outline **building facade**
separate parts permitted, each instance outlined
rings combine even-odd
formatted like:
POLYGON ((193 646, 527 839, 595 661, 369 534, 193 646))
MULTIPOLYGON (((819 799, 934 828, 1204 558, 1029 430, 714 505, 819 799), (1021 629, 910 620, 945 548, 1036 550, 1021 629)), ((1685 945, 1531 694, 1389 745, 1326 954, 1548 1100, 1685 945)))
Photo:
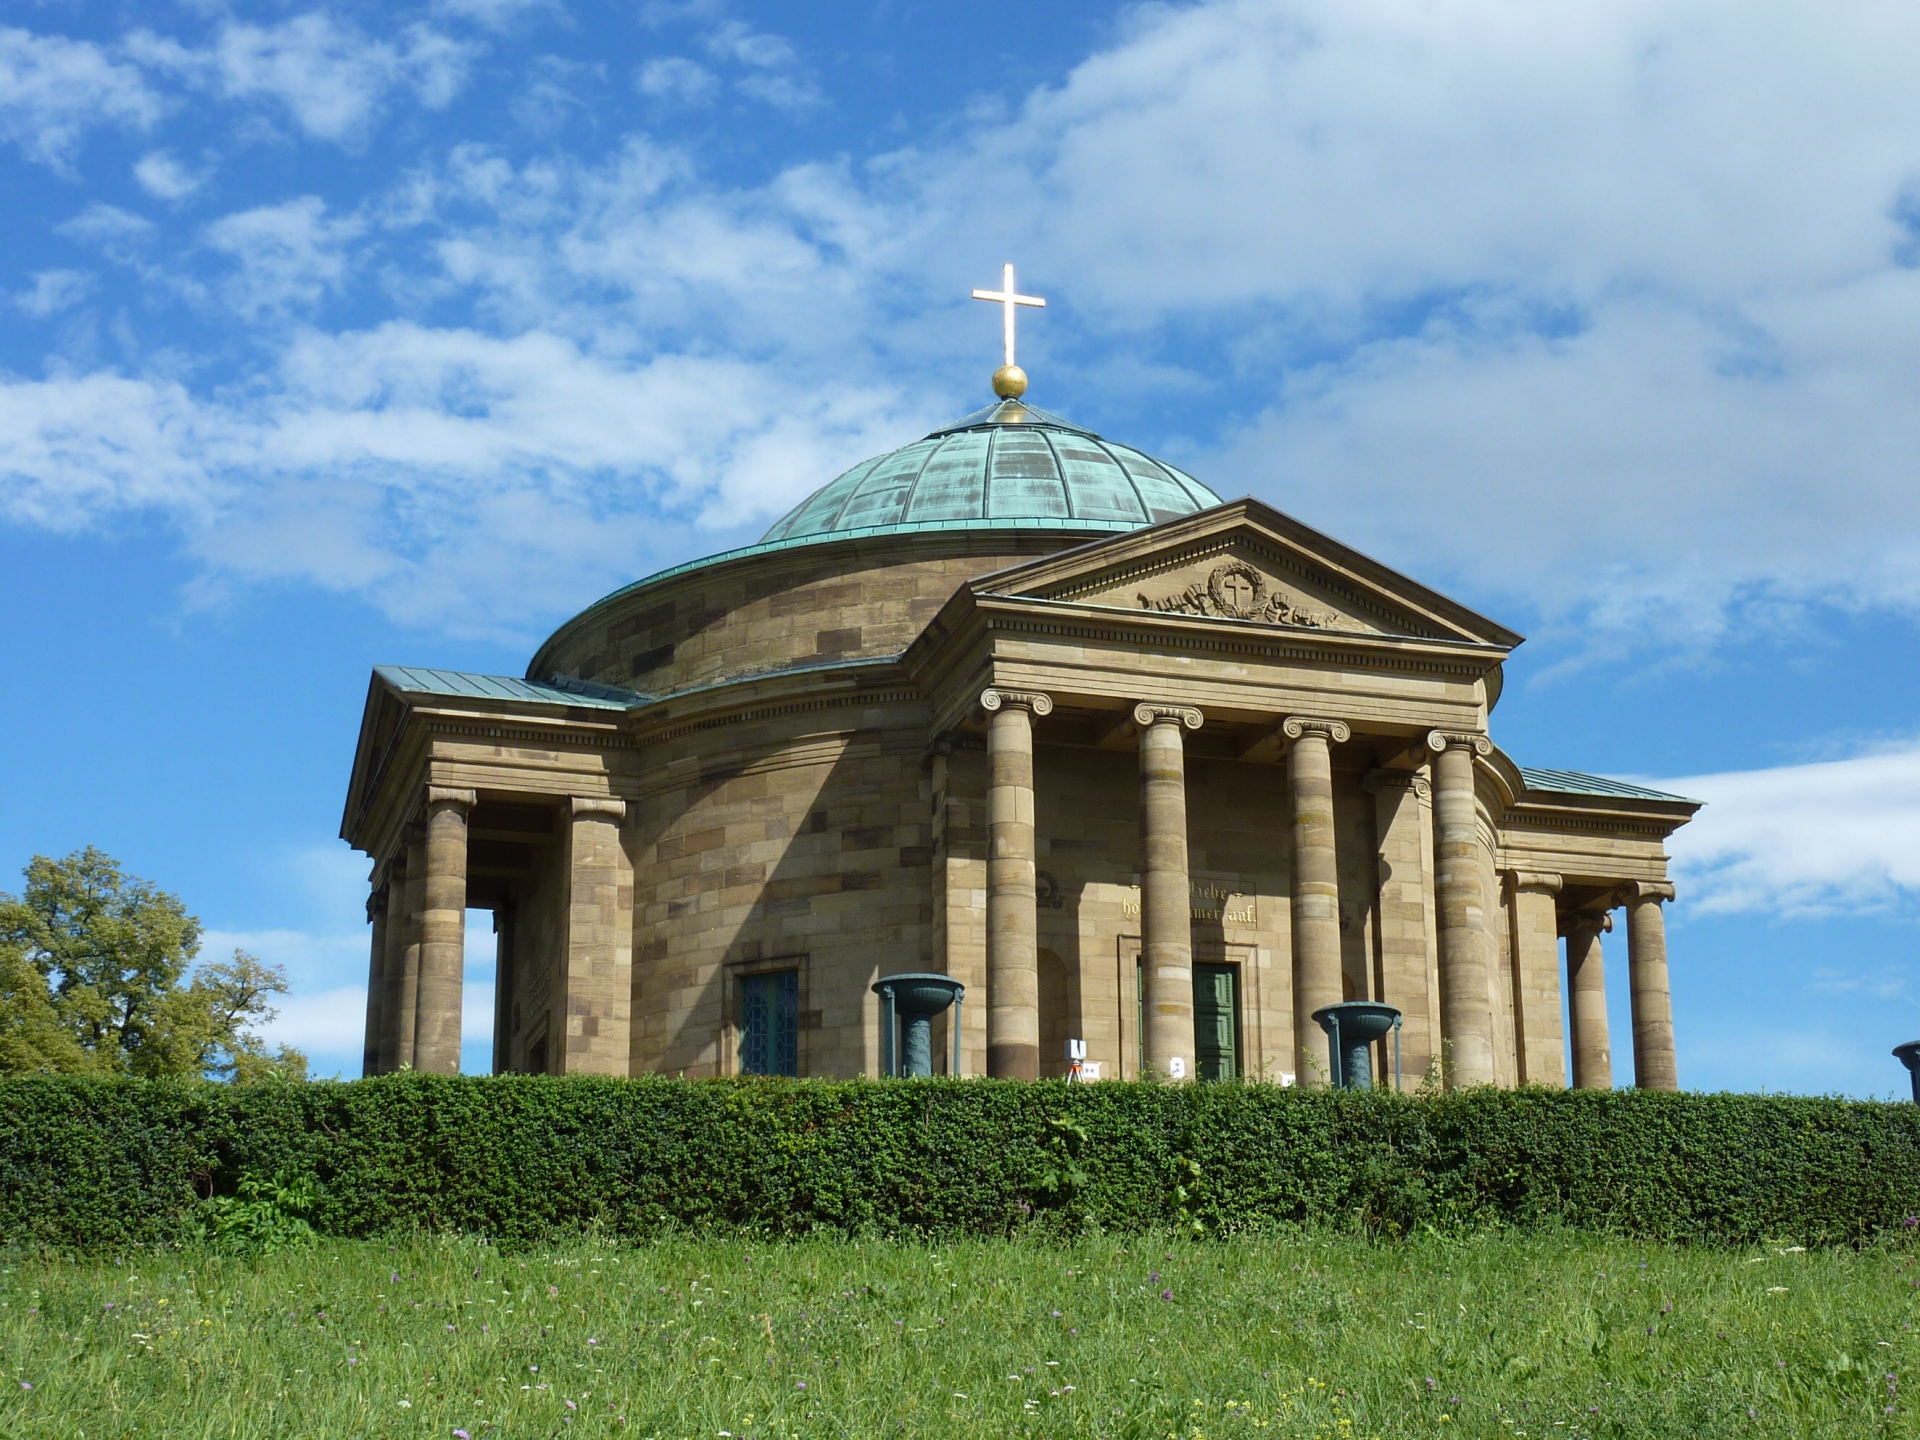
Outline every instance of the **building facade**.
MULTIPOLYGON (((875 1075, 882 1051, 875 979, 897 971, 945 971, 968 987, 958 1035, 935 1025, 936 1069, 1023 1078, 1064 1074, 1070 1038, 1104 1078, 1159 1074, 1322 1084, 1328 1060, 1313 1010, 1344 999, 1382 1000, 1403 1012, 1397 1084, 1613 1084, 1602 940, 1625 915, 1633 1083, 1677 1087, 1662 905, 1673 898, 1663 840, 1698 808, 1683 798, 1573 772, 1521 768, 1493 743, 1489 726, 1516 634, 1253 499, 1224 502, 1188 475, 1017 400, 1006 400, 830 482, 751 546, 671 569, 608 596, 559 628, 518 679, 382 666, 370 686, 341 833, 373 859, 366 1070, 458 1070, 465 913, 491 909, 498 937, 494 1069, 550 1073, 875 1075)), ((1374 1073, 1394 1077, 1394 1051, 1383 1044, 1374 1073)))

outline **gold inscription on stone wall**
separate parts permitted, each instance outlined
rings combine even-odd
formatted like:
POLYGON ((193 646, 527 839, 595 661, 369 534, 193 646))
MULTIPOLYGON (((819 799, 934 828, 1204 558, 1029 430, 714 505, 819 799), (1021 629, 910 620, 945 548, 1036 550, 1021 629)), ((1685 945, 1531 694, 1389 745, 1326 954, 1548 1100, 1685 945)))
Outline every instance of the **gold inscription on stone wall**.
POLYGON ((1154 597, 1139 591, 1136 597, 1141 608, 1164 613, 1178 613, 1325 628, 1335 627, 1338 619, 1334 614, 1308 610, 1274 587, 1261 572, 1247 562, 1235 560, 1215 566, 1204 583, 1196 581, 1177 593, 1154 597))
MULTIPOLYGON (((1253 927, 1257 925, 1257 898, 1225 889, 1214 881, 1194 879, 1190 881, 1190 919, 1195 923, 1216 922, 1224 926, 1253 927)), ((1141 911, 1140 889, 1136 886, 1131 888, 1122 902, 1122 918, 1139 919, 1141 911)))

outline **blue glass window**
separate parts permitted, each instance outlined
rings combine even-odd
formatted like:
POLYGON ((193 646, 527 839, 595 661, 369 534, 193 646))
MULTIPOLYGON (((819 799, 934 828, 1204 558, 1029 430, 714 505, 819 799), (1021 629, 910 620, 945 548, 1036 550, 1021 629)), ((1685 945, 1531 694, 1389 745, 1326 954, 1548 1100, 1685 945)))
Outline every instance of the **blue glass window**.
POLYGON ((743 977, 740 982, 740 1071, 744 1074, 797 1076, 798 1028, 798 972, 791 970, 743 977))

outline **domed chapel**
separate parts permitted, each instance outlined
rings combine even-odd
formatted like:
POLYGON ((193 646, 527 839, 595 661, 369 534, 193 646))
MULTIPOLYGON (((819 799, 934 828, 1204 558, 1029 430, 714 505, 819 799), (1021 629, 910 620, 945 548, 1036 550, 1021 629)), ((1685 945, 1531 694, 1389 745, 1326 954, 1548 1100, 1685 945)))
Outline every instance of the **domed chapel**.
POLYGON ((560 626, 517 678, 385 665, 372 672, 341 834, 373 859, 365 1072, 459 1070, 466 911, 491 909, 498 941, 492 1064, 497 1073, 879 1075, 887 1047, 875 980, 898 972, 943 972, 965 984, 965 1002, 933 1024, 935 1070, 1026 1079, 1067 1074, 1069 1041, 1084 1042, 1085 1076, 1327 1082, 1329 1048, 1312 1012, 1340 1000, 1381 1000, 1403 1013, 1397 1055, 1380 1041, 1373 1073, 1399 1084, 1613 1084, 1602 940, 1624 910, 1634 1084, 1677 1088, 1662 904, 1674 898, 1663 841, 1699 807, 1685 798, 1578 772, 1521 767, 1494 743, 1489 726, 1518 634, 1251 497, 1227 501, 1178 468, 1031 404, 1013 353, 1013 268, 998 293, 1007 337, 994 403, 830 480, 750 545, 672 567, 611 593, 560 626))

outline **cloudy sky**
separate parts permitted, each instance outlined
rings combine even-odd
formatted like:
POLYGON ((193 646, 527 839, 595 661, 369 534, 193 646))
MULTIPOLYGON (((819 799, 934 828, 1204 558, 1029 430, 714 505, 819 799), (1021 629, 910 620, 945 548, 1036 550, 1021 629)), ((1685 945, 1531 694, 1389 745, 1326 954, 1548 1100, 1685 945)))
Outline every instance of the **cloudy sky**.
MULTIPOLYGON (((0 870, 93 842, 184 897, 215 934, 289 966, 297 986, 279 1027, 330 1071, 358 1066, 365 863, 333 837, 370 666, 391 661, 512 673, 560 618, 657 567, 739 543, 840 469, 979 404, 998 350, 998 316, 964 297, 1011 259, 1049 307, 1022 325, 1036 401, 1187 467, 1223 494, 1254 494, 1526 631, 1494 729, 1520 762, 1645 778, 1712 803, 1672 845, 1682 897, 1670 914, 1681 1078, 1689 1086, 1887 1094, 1905 1083, 1886 1051, 1920 1026, 1920 18, 1911 4, 1242 0, 1143 6, 1059 3, 1010 13, 914 0, 819 4, 438 0, 415 4, 22 1, 0 24, 0 638, 14 693, 0 727, 0 870)), ((1629 1075, 1623 945, 1613 965, 1617 1073, 1629 1075)), ((470 989, 485 1002, 486 937, 477 937, 470 989)))

